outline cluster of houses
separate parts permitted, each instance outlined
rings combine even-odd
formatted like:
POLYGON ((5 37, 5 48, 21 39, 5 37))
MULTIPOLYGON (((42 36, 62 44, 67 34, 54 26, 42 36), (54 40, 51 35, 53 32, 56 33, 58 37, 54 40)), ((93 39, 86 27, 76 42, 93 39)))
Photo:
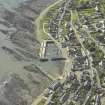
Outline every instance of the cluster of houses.
POLYGON ((49 31, 52 36, 57 39, 61 37, 62 30, 60 26, 59 25, 64 24, 66 23, 62 20, 64 20, 64 17, 68 16, 68 13, 70 15, 69 11, 68 11, 71 5, 72 1, 70 0, 66 0, 64 1, 63 2, 61 6, 58 10, 57 12, 50 21, 49 24, 49 31), (62 24, 60 24, 60 23, 61 23, 62 24))
POLYGON ((68 58, 70 55, 70 58, 72 58, 74 62, 73 63, 72 67, 72 71, 82 71, 88 69, 89 69, 89 62, 87 56, 86 57, 85 53, 82 48, 81 45, 77 39, 75 34, 73 30, 71 25, 70 24, 69 22, 67 26, 69 30, 69 31, 67 35, 67 39, 64 43, 66 44, 68 51, 68 58))
MULTIPOLYGON (((101 61, 99 56, 99 61, 100 61, 97 66, 97 70, 101 72, 101 75, 104 75, 99 77, 101 77, 100 79, 105 76, 104 71, 105 73, 105 63, 104 65, 105 59, 105 50, 104 52, 105 48, 105 18, 104 20, 105 16, 104 13, 104 9, 103 5, 105 4, 102 4, 102 1, 96 0, 92 1, 89 1, 91 6, 91 4, 93 4, 90 2, 95 2, 93 3, 95 4, 90 7, 92 8, 88 8, 88 11, 92 13, 91 14, 90 16, 85 14, 84 14, 83 10, 84 12, 86 8, 85 7, 80 10, 82 11, 79 11, 80 22, 83 24, 82 28, 86 30, 90 35, 91 39, 93 39, 98 47, 97 48, 101 49, 104 54, 103 59, 102 57, 101 61)), ((86 38, 89 38, 89 35, 85 36, 86 34, 85 32, 84 38, 84 42, 86 38)), ((97 64, 97 60, 92 59, 94 60, 93 63, 94 63, 96 62, 97 64)), ((93 54, 96 55, 96 53, 94 52, 92 52, 92 56, 93 54)), ((103 54, 100 52, 101 53, 97 55, 99 55, 103 54)), ((96 49, 95 47, 94 49, 96 49)), ((98 56, 97 57, 98 59, 98 56)))
MULTIPOLYGON (((92 78, 91 75, 91 64, 90 60, 86 53, 83 49, 81 43, 77 40, 77 36, 76 36, 71 24, 70 21, 66 21, 65 27, 66 27, 68 32, 67 32, 65 36, 62 37, 59 31, 62 31, 61 27, 59 25, 59 21, 64 21, 64 16, 65 16, 67 12, 64 12, 65 8, 66 3, 68 0, 65 0, 58 11, 57 10, 57 14, 51 20, 49 24, 49 32, 58 42, 61 37, 65 40, 62 40, 60 43, 62 44, 62 48, 67 48, 68 53, 67 57, 73 60, 71 70, 69 74, 62 80, 56 80, 51 83, 44 93, 45 97, 47 97, 47 101, 46 101, 45 105, 102 105, 101 101, 101 97, 102 95, 105 91, 100 87, 99 88, 96 82, 96 77, 92 78), (61 17, 63 13, 64 13, 62 20, 60 20, 61 17), (80 77, 78 76, 77 72, 80 72, 80 77)), ((77 29, 83 28, 83 27, 88 30, 89 30, 90 35, 93 31, 100 32, 102 37, 103 38, 104 38, 105 26, 105 21, 101 20, 96 23, 94 21, 92 25, 92 19, 102 18, 103 16, 103 15, 100 10, 98 0, 94 1, 90 1, 86 4, 83 4, 79 7, 75 9, 79 10, 79 11, 85 8, 92 8, 92 6, 95 10, 95 12, 92 17, 93 18, 89 18, 89 16, 85 16, 83 13, 79 14, 80 20, 81 24, 82 22, 82 27, 80 27, 77 29)), ((81 36, 79 36, 85 40, 85 38, 88 38, 88 34, 84 32, 83 34, 81 31, 81 36)), ((105 60, 99 63, 100 67, 105 69, 105 60)), ((72 2, 72 0, 70 0, 71 2, 71 3, 68 3, 68 8, 70 8, 72 3, 72 2)), ((105 77, 104 79, 104 85, 105 83, 105 77)), ((96 76, 97 76, 95 73, 93 74, 96 76)))
POLYGON ((46 101, 45 105, 81 105, 85 104, 84 105, 88 103, 88 102, 84 104, 84 103, 89 97, 90 95, 91 97, 92 92, 96 91, 96 94, 94 94, 92 95, 92 99, 89 101, 90 105, 101 105, 101 98, 99 94, 98 93, 102 94, 103 90, 99 88, 94 88, 94 90, 90 90, 92 89, 91 80, 90 73, 88 71, 84 71, 81 75, 81 77, 82 78, 78 79, 76 74, 74 72, 70 72, 70 74, 66 77, 64 81, 62 82, 59 80, 53 81, 50 85, 46 90, 44 93, 45 97, 47 97, 47 101, 46 101))
MULTIPOLYGON (((100 40, 100 43, 104 42, 104 36, 105 30, 105 26, 104 13, 102 11, 103 7, 102 9, 101 2, 99 0, 95 1, 94 2, 94 6, 90 6, 92 7, 87 9, 91 9, 87 11, 92 14, 89 16, 87 14, 87 16, 82 12, 81 11, 85 11, 86 8, 81 9, 81 10, 79 13, 80 21, 83 25, 84 27, 85 25, 86 30, 87 28, 91 35, 92 34, 96 34, 97 41, 98 40, 100 40), (103 41, 102 39, 103 37, 103 41)), ((92 2, 91 0, 90 2, 92 2)))
POLYGON ((64 82, 60 82, 59 80, 54 81, 47 89, 45 93, 45 96, 48 97, 48 98, 45 105, 63 105, 69 103, 70 103, 74 100, 70 100, 71 96, 72 96, 76 95, 74 93, 78 88, 80 85, 79 81, 77 79, 76 75, 72 73, 70 73, 70 75, 66 78, 64 82))

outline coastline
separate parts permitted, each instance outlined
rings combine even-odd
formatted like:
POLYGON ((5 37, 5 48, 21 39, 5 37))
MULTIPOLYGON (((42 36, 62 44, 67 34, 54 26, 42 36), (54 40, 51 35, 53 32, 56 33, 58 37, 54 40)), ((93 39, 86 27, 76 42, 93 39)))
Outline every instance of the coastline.
POLYGON ((55 1, 53 0, 45 0, 45 2, 42 0, 34 1, 36 0, 33 0, 22 3, 17 9, 17 7, 11 10, 12 9, 7 9, 2 6, 0 8, 1 8, 0 13, 0 22, 2 27, 0 27, 0 53, 0 60, 1 58, 0 65, 1 72, 0 74, 3 76, 0 76, 2 78, 0 84, 1 89, 0 90, 0 104, 10 105, 14 105, 16 103, 20 103, 18 104, 23 105, 24 103, 28 103, 26 104, 29 105, 32 103, 33 98, 34 98, 43 92, 44 89, 48 86, 51 81, 39 70, 41 68, 37 67, 37 65, 41 66, 40 65, 38 61, 37 52, 38 48, 40 45, 37 39, 36 40, 35 28, 34 23, 33 23, 35 18, 38 17, 39 13, 50 4, 55 1), (10 98, 11 94, 13 96, 11 100, 10 98), (17 92, 14 90, 18 89, 18 91, 17 92), (21 99, 21 102, 19 102, 19 99, 21 99), (17 100, 15 99, 16 97, 17 99, 17 100), (29 14, 30 12, 30 16, 29 14))

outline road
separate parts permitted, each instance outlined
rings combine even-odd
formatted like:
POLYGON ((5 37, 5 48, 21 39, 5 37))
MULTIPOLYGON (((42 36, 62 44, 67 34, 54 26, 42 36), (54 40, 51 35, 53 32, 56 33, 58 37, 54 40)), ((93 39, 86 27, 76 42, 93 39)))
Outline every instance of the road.
POLYGON ((65 5, 64 8, 64 10, 60 17, 58 25, 59 27, 58 31, 58 35, 60 35, 60 28, 61 22, 66 12, 66 10, 68 5, 71 1, 72 0, 68 0, 65 5))
MULTIPOLYGON (((77 34, 78 36, 77 35, 79 41, 80 40, 79 42, 81 42, 81 44, 85 52, 88 57, 90 63, 91 71, 92 79, 94 76, 94 71, 96 73, 97 83, 98 87, 102 87, 101 86, 99 75, 97 70, 93 67, 92 62, 90 58, 90 55, 87 54, 86 49, 82 43, 82 42, 79 36, 81 36, 77 34)), ((84 28, 82 28, 87 34, 90 39, 94 42, 95 42, 95 43, 103 52, 103 48, 100 46, 99 45, 95 40, 96 39, 92 38, 89 32, 89 30, 87 30, 84 28)), ((78 22, 82 27, 82 24, 79 19, 78 17, 78 22)), ((74 27, 75 31, 77 30, 75 29, 74 27)), ((78 15, 78 12, 77 13, 78 15)), ((104 51, 105 53, 105 50, 104 51)))
MULTIPOLYGON (((54 39, 50 33, 47 32, 46 31, 44 27, 45 27, 45 26, 47 23, 43 23, 43 30, 45 34, 47 34, 55 43, 59 49, 62 51, 62 54, 64 54, 65 57, 67 58, 68 61, 68 64, 71 64, 69 67, 72 65, 69 61, 71 60, 67 57, 67 53, 66 54, 64 53, 64 49, 62 48, 61 43, 57 41, 56 39, 54 39), (65 55, 66 55, 66 56, 65 55)), ((75 35, 76 35, 77 39, 80 42, 81 46, 83 49, 85 53, 88 56, 88 60, 91 57, 87 53, 85 48, 81 40, 80 37, 79 37, 80 35, 78 35, 78 33, 75 27, 74 26, 72 21, 72 18, 71 18, 71 25, 75 33, 75 35)), ((90 60, 91 74, 93 74, 91 76, 92 85, 93 85, 93 76, 94 76, 94 71, 93 71, 94 70, 92 66, 92 62, 90 60)), ((86 95, 86 99, 84 101, 83 105, 85 105, 87 102, 89 98, 91 96, 91 90, 88 92, 88 94, 86 95)), ((64 66, 67 68, 67 65, 64 66)), ((72 14, 71 14, 71 17, 72 17, 72 14)), ((61 21, 61 20, 58 20, 61 21)), ((71 11, 72 12, 72 11, 71 11)), ((63 16, 63 15, 62 15, 63 16)), ((70 69, 69 69, 70 70, 70 69)))
MULTIPOLYGON (((104 52, 105 55, 105 50, 100 46, 99 45, 94 38, 92 38, 89 32, 90 31, 83 28, 84 31, 87 32, 88 36, 96 45, 97 46, 98 46, 101 51, 104 52)), ((97 76, 97 79, 98 87, 102 87, 101 86, 99 75, 97 70, 93 67, 92 67, 95 72, 97 76)), ((92 62, 91 63, 92 65, 92 62)))
MULTIPOLYGON (((88 55, 84 46, 85 45, 83 45, 78 33, 73 24, 72 25, 72 26, 76 34, 77 39, 78 39, 81 44, 81 45, 85 52, 88 57, 90 64, 92 76, 91 75, 91 79, 93 82, 94 72, 96 73, 97 83, 98 87, 102 88, 101 87, 101 85, 99 75, 97 70, 92 66, 92 62, 90 58, 90 55, 88 55)), ((87 32, 88 37, 94 42, 95 42, 95 43, 99 48, 99 50, 100 48, 102 52, 103 51, 105 55, 105 50, 101 47, 103 46, 99 46, 99 45, 94 38, 92 38, 89 32, 89 30, 83 29, 86 33, 87 32)), ((85 101, 84 99, 84 103, 81 105, 86 105, 86 104, 88 100, 91 95, 91 90, 90 90, 87 95, 85 101)), ((83 24, 79 21, 79 17, 78 19, 78 23, 82 25, 83 24)), ((72 20, 71 18, 71 23, 73 23, 72 20)), ((70 12, 72 13, 72 11, 70 12)), ((72 18, 72 14, 71 15, 72 18)))
POLYGON ((41 100, 45 98, 43 94, 43 93, 37 97, 33 102, 31 105, 37 105, 41 100))
MULTIPOLYGON (((44 10, 43 10, 39 16, 35 21, 35 25, 37 26, 36 31, 37 39, 39 35, 40 37, 40 20, 43 19, 46 14, 49 10, 51 8, 63 1, 64 0, 56 0, 58 1, 49 6, 44 10)), ((40 39, 39 40, 40 42, 40 39)))
MULTIPOLYGON (((92 60, 91 62, 90 57, 87 53, 86 49, 83 44, 80 38, 80 36, 77 31, 76 28, 75 29, 72 19, 73 21, 73 13, 71 9, 71 25, 73 29, 78 41, 80 42, 81 46, 83 49, 83 50, 87 56, 90 63, 90 66, 89 73, 91 69, 91 80, 92 84, 91 85, 95 84, 94 83, 93 76, 94 78, 94 70, 93 72, 94 68, 92 66, 92 60)), ((87 102, 91 95, 91 88, 90 90, 87 94, 83 104, 81 105, 86 105, 87 102)))
MULTIPOLYGON (((80 38, 80 36, 75 27, 74 26, 72 19, 73 21, 73 12, 71 10, 71 24, 73 29, 78 41, 80 42, 81 46, 83 49, 83 50, 87 56, 90 63, 90 68, 92 69, 90 69, 92 74, 91 75, 91 81, 93 82, 94 73, 92 65, 92 62, 90 61, 90 57, 87 53, 86 49, 83 44, 80 38)), ((92 84, 93 84, 93 83, 92 82, 92 84)))
POLYGON ((86 96, 86 97, 83 104, 81 105, 86 105, 86 104, 88 101, 91 95, 92 91, 92 89, 90 89, 90 90, 86 96))

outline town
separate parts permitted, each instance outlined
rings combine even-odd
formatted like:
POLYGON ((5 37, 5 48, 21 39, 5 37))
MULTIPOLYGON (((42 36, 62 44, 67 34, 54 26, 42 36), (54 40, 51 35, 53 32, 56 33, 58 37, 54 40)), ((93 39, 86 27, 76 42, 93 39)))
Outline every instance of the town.
POLYGON ((43 19, 42 25, 43 33, 47 36, 45 37, 47 38, 43 39, 45 43, 42 42, 42 46, 40 50, 40 61, 42 62, 46 62, 50 59, 53 62, 57 60, 63 60, 65 63, 64 72, 61 77, 53 81, 45 91, 44 91, 42 100, 36 105, 105 105, 105 1, 103 0, 62 0, 61 2, 50 8, 46 15, 43 19), (48 50, 49 46, 55 50, 48 50), (54 47, 55 46, 58 48, 54 49, 54 47), (50 43, 49 45, 47 44, 50 43), (53 56, 52 54, 53 51, 53 56))

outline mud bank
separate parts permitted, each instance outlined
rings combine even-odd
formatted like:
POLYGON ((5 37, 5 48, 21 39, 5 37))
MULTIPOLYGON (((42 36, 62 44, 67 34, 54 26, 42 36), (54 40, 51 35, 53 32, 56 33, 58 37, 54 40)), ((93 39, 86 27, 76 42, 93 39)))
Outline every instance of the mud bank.
POLYGON ((0 105, 30 105, 32 102, 33 98, 37 97, 49 84, 52 81, 46 75, 41 72, 40 64, 38 60, 38 53, 40 45, 40 44, 36 37, 35 30, 35 23, 34 25, 35 18, 37 18, 42 10, 46 8, 47 6, 56 1, 57 0, 30 0, 18 5, 20 6, 15 8, 9 9, 4 6, 5 5, 0 5, 0 105))

